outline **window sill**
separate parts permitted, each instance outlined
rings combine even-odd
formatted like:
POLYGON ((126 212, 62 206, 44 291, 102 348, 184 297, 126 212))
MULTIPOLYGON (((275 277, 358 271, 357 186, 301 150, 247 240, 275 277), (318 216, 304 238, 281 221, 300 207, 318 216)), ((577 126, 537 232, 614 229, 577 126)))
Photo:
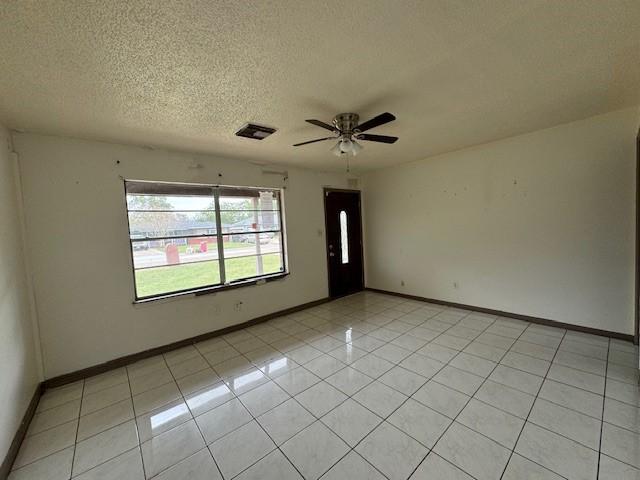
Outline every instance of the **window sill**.
POLYGON ((172 293, 146 298, 134 300, 133 304, 135 305, 148 304, 153 302, 164 301, 181 298, 188 296, 199 296, 213 294, 218 292, 236 289, 249 286, 260 285, 283 279, 289 275, 289 272, 284 272, 258 278, 257 278, 233 282, 228 284, 191 290, 182 292, 172 293))

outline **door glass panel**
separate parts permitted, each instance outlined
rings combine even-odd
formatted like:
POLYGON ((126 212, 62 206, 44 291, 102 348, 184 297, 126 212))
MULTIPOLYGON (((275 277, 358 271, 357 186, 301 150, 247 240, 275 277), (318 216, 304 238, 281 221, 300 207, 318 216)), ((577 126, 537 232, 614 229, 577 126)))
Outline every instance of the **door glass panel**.
POLYGON ((339 215, 340 221, 340 230, 341 252, 341 263, 345 264, 349 263, 348 239, 347 216, 346 211, 342 210, 339 215))

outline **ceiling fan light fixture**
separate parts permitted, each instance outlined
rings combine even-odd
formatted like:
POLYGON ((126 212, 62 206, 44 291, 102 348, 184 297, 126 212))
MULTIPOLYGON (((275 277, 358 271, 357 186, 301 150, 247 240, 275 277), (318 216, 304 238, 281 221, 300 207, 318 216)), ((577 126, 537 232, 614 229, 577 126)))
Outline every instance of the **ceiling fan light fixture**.
POLYGON ((351 153, 355 156, 356 155, 364 148, 354 139, 351 143, 352 145, 351 153))
POLYGON ((341 141, 338 141, 330 150, 330 152, 337 156, 341 156, 343 153, 341 149, 341 141))
POLYGON ((353 149, 353 145, 351 140, 347 137, 343 137, 340 142, 340 150, 344 153, 351 153, 353 149))

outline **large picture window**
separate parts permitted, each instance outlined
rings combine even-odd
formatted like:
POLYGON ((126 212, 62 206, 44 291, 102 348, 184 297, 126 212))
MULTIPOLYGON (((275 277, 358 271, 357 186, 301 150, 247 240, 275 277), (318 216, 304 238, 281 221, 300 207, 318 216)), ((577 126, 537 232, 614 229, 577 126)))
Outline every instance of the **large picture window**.
POLYGON ((125 186, 131 248, 135 282, 136 300, 145 300, 174 294, 195 292, 252 282, 265 278, 273 278, 286 272, 281 200, 281 190, 275 189, 166 183, 139 181, 126 181, 125 186))

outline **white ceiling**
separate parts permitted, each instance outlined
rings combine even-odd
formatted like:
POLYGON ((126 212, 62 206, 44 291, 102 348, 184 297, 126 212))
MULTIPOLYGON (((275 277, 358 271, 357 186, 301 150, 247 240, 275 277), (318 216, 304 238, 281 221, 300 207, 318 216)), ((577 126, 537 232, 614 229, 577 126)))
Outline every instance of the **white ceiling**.
POLYGON ((400 136, 395 146, 365 142, 365 149, 352 163, 361 170, 402 163, 640 103, 640 1, 594 0, 462 0, 272 1, 56 1, 0 1, 0 121, 15 129, 216 154, 260 162, 297 165, 326 170, 342 168, 342 161, 329 153, 331 141, 295 148, 291 144, 325 136, 326 131, 303 122, 308 117, 329 122, 336 113, 347 111, 359 113, 363 120, 385 111, 395 113, 397 121, 369 132, 400 136), (261 142, 233 136, 235 131, 248 120, 279 128, 276 134, 261 142))

